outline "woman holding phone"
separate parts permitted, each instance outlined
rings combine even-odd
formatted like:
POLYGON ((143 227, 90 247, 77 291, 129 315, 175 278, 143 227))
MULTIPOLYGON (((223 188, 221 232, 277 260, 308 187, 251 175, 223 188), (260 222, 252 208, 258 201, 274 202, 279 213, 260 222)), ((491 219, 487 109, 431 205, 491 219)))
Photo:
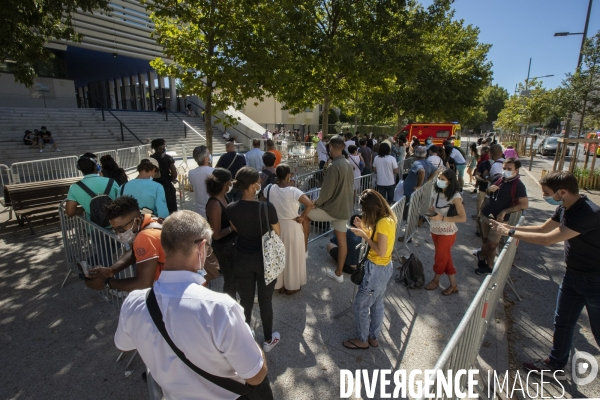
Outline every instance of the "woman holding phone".
POLYGON ((442 291, 442 295, 447 296, 458 293, 457 284, 455 278, 456 271, 454 267, 451 254, 451 250, 456 239, 457 230, 456 223, 462 223, 466 222, 466 213, 459 190, 458 180, 454 171, 450 169, 446 169, 440 172, 435 183, 434 190, 432 196, 432 205, 429 211, 429 219, 430 229, 435 249, 435 253, 433 269, 435 274, 434 278, 425 286, 425 290, 433 290, 439 287, 439 280, 445 274, 447 274, 450 282, 450 286, 442 291), (453 216, 447 216, 451 209, 456 210, 453 216))
POLYGON ((362 218, 356 217, 351 230, 355 235, 365 240, 369 247, 369 251, 364 266, 364 277, 358 289, 353 305, 353 309, 357 327, 357 337, 343 342, 344 347, 351 349, 367 349, 371 346, 378 347, 378 337, 382 328, 384 313, 384 297, 388 282, 393 272, 392 255, 395 239, 397 220, 388 203, 382 195, 373 189, 367 189, 361 195, 359 200, 362 210, 362 218))

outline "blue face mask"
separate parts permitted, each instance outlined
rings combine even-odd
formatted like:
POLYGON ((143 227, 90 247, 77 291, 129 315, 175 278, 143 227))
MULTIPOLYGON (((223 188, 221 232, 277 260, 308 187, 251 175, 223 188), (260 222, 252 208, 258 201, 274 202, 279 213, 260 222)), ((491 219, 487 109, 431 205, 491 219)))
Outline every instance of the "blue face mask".
POLYGON ((427 139, 426 142, 426 144, 430 144, 433 142, 431 140, 427 139))
POLYGON ((555 200, 552 195, 547 197, 543 197, 546 202, 551 205, 558 206, 562 206, 563 204, 563 200, 555 200))

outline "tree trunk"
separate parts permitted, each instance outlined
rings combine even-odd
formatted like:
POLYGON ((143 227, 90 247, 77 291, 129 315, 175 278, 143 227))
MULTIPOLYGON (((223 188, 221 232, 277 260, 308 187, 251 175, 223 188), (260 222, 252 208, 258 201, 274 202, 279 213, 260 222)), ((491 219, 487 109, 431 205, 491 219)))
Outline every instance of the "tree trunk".
POLYGON ((396 111, 397 119, 398 128, 398 132, 402 132, 401 131, 403 127, 402 125, 403 123, 403 115, 402 117, 399 107, 396 111))
MULTIPOLYGON (((206 140, 206 145, 211 154, 213 153, 213 140, 212 142, 213 137, 212 116, 212 83, 210 83, 211 87, 206 97, 205 102, 205 118, 206 140)), ((207 84, 212 81, 207 77, 207 84)))
POLYGON ((327 136, 328 134, 328 116, 330 107, 330 103, 331 101, 329 96, 327 92, 324 97, 323 107, 322 120, 322 129, 323 137, 327 136))

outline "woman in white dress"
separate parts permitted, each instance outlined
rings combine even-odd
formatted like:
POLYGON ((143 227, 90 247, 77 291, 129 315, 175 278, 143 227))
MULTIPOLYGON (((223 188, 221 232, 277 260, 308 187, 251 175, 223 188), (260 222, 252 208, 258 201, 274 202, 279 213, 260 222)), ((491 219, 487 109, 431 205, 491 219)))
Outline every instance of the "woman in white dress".
POLYGON ((291 168, 285 164, 281 164, 276 168, 277 184, 267 185, 263 191, 264 197, 273 204, 277 212, 280 225, 280 236, 284 244, 286 252, 286 266, 277 279, 275 290, 282 294, 291 295, 300 291, 301 287, 306 284, 306 257, 307 245, 302 227, 303 222, 313 207, 312 201, 299 189, 293 186, 291 182, 291 168), (301 203, 304 207, 302 214, 297 214, 301 203))

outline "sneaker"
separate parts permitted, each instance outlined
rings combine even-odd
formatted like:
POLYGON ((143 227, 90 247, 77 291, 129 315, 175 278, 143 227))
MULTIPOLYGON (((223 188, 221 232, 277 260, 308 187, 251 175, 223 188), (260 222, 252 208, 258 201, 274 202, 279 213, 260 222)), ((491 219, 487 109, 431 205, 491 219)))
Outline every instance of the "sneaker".
POLYGON ((479 252, 480 254, 481 248, 476 249, 472 250, 472 255, 477 256, 478 256, 479 252))
POLYGON ((343 275, 337 276, 333 270, 327 270, 326 275, 330 278, 336 281, 337 283, 342 284, 344 280, 343 275))
POLYGON ((280 336, 279 332, 273 332, 272 334, 272 338, 271 342, 264 342, 263 345, 263 351, 266 353, 270 352, 279 342, 280 340, 280 336))
POLYGON ((61 152, 61 150, 57 148, 55 151, 57 152, 61 152))
POLYGON ((470 193, 475 194, 477 193, 477 189, 475 189, 470 193))
MULTIPOLYGON (((479 267, 475 269, 475 273, 479 275, 484 275, 491 274, 493 270, 486 264, 482 266, 477 266, 479 267)), ((479 260, 482 261, 484 260, 479 260)))
POLYGON ((41 149, 40 148, 39 153, 43 153, 43 150, 41 149))
POLYGON ((551 366, 548 358, 544 360, 539 360, 538 362, 532 363, 522 363, 524 369, 531 372, 540 375, 542 371, 547 371, 548 376, 553 374, 557 380, 566 380, 566 375, 564 370, 556 369, 551 366))

